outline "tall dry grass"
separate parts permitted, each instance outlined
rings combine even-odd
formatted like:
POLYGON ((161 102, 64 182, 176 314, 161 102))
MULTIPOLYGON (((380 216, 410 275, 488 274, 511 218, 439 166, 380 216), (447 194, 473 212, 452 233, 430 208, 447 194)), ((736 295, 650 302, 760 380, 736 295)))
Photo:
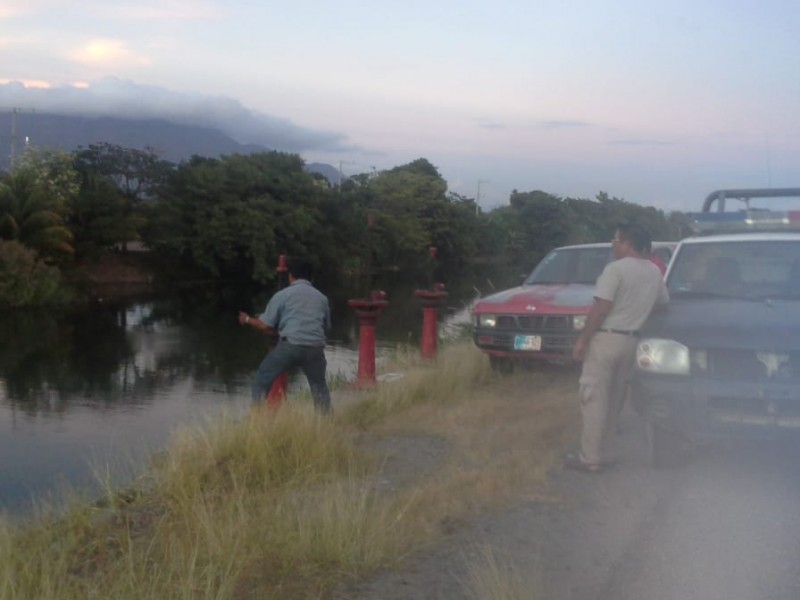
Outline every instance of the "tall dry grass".
POLYGON ((227 419, 207 428, 184 431, 149 473, 145 486, 135 491, 110 491, 104 503, 74 507, 64 514, 41 514, 33 526, 15 527, 6 522, 0 526, 0 599, 167 598, 285 598, 288 590, 300 597, 311 596, 331 585, 334 578, 356 574, 386 563, 397 555, 398 525, 407 509, 400 500, 379 499, 365 481, 371 462, 357 452, 344 429, 310 411, 286 407, 278 412, 258 414, 240 423, 227 419))
POLYGON ((378 386, 347 411, 343 417, 343 421, 363 428, 367 428, 405 410, 420 404, 443 405, 452 405, 464 400, 475 387, 484 385, 493 377, 486 357, 468 341, 447 345, 434 361, 421 359, 418 353, 400 349, 386 369, 403 373, 402 379, 378 386))
POLYGON ((223 418, 204 427, 182 430, 168 451, 159 455, 137 485, 126 490, 109 488, 102 503, 76 503, 65 512, 44 512, 26 526, 0 521, 0 600, 154 599, 233 600, 324 597, 339 586, 396 561, 447 530, 443 526, 511 497, 521 483, 543 481, 551 445, 558 445, 570 415, 559 398, 538 398, 525 375, 502 381, 492 374, 484 357, 466 342, 442 349, 436 363, 422 362, 411 353, 399 356, 392 368, 406 373, 401 380, 376 387, 331 419, 316 415, 306 403, 296 407, 292 401, 276 412, 258 411, 242 421, 223 418), (449 449, 435 476, 389 492, 379 485, 383 456, 373 454, 366 440, 401 434, 438 436, 446 439, 449 449))

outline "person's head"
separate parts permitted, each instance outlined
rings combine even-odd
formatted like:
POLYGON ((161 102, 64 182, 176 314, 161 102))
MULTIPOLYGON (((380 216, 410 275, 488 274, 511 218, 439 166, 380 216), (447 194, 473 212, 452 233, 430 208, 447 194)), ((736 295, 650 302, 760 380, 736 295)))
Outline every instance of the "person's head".
POLYGON ((615 257, 620 258, 632 256, 635 257, 642 257, 647 256, 652 244, 649 233, 642 227, 635 224, 626 223, 618 226, 616 230, 612 245, 615 257))
POLYGON ((290 279, 300 279, 311 280, 313 273, 313 269, 309 261, 300 257, 290 257, 287 257, 286 264, 290 279))

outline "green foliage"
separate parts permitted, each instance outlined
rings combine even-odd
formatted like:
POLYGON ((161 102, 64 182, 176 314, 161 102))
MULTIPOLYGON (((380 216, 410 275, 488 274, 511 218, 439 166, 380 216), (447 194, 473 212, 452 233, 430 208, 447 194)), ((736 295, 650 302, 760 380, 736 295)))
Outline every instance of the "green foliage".
POLYGON ((25 247, 17 241, 6 241, 0 240, 0 309, 16 308, 51 304, 65 299, 63 292, 60 273, 57 268, 46 264, 37 258, 36 252, 25 247))
POLYGON ((672 213, 668 218, 661 210, 628 202, 601 192, 594 200, 578 198, 563 198, 540 191, 522 193, 515 190, 511 195, 509 206, 496 209, 487 216, 493 227, 488 233, 494 236, 498 254, 505 256, 508 262, 525 270, 531 269, 547 252, 559 245, 601 242, 609 242, 620 223, 635 222, 646 228, 654 240, 676 240, 689 234, 687 218, 679 213, 672 213))
POLYGON ((313 177, 304 171, 302 159, 294 155, 272 152, 252 155, 236 155, 215 159, 195 158, 179 167, 169 179, 164 189, 161 204, 152 216, 153 223, 146 236, 153 248, 196 266, 211 276, 221 278, 252 278, 263 283, 274 280, 278 254, 301 254, 321 259, 325 254, 319 239, 325 239, 327 227, 323 215, 323 196, 329 192, 317 185, 313 177))
POLYGON ((146 221, 142 215, 132 211, 124 197, 111 179, 92 171, 81 173, 82 183, 81 189, 71 205, 71 213, 68 222, 75 236, 75 245, 77 253, 81 256, 96 257, 103 251, 128 241, 137 239, 141 228, 145 225, 146 221))
POLYGON ((122 147, 107 143, 98 143, 78 150, 75 155, 75 168, 82 173, 94 172, 104 177, 108 177, 121 194, 133 202, 138 202, 154 196, 158 188, 171 168, 171 164, 160 159, 151 147, 144 150, 122 147))
POLYGON ((357 178, 352 188, 346 188, 344 196, 357 206, 365 223, 367 214, 371 215, 372 226, 366 243, 370 246, 372 267, 378 269, 396 268, 410 273, 428 272, 431 268, 427 249, 433 245, 438 250, 437 263, 451 267, 459 266, 478 252, 481 226, 474 202, 447 192, 447 183, 432 164, 423 158, 410 163, 370 177, 357 178))
POLYGON ((80 257, 94 257, 139 238, 153 250, 158 263, 188 275, 227 280, 254 280, 265 285, 275 279, 279 254, 307 255, 317 267, 317 282, 329 286, 339 284, 355 288, 353 277, 363 277, 367 293, 379 274, 401 272, 406 280, 447 281, 447 276, 476 263, 495 263, 513 271, 529 271, 546 252, 559 245, 610 240, 618 223, 636 221, 648 229, 654 239, 678 239, 689 234, 686 216, 628 202, 601 192, 595 199, 564 198, 541 191, 512 192, 508 205, 483 213, 473 199, 453 194, 435 166, 423 157, 383 172, 354 175, 333 191, 320 177, 306 172, 300 156, 277 152, 209 158, 195 157, 176 166, 159 159, 152 149, 129 149, 109 144, 94 144, 71 155, 57 152, 28 152, 0 182, 0 239, 15 240, 37 251, 42 259, 53 264, 63 263, 75 247, 80 257), (435 261, 430 258, 429 247, 438 249, 435 261))
POLYGON ((63 219, 68 213, 68 204, 77 190, 77 180, 75 174, 68 165, 70 158, 62 153, 40 153, 29 151, 0 182, 0 239, 15 240, 35 250, 46 260, 53 262, 62 261, 73 253, 72 234, 63 219))
POLYGON ((158 191, 171 167, 169 163, 160 160, 152 149, 143 150, 124 148, 104 142, 80 149, 75 155, 74 162, 75 168, 80 175, 80 190, 72 200, 69 223, 74 233, 78 252, 82 256, 94 256, 116 245, 125 247, 128 241, 138 240, 147 223, 143 206, 146 200, 155 198, 158 191))
POLYGON ((47 196, 51 204, 60 212, 65 210, 72 198, 78 193, 79 183, 72 161, 72 157, 70 153, 58 150, 31 148, 27 148, 19 161, 15 163, 12 173, 24 173, 32 177, 35 185, 43 194, 47 196))

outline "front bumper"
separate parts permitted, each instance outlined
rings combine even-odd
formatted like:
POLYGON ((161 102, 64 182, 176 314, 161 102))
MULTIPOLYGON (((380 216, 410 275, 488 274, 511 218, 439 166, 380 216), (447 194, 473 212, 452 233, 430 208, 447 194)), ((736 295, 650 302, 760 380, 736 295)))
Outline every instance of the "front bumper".
POLYGON ((572 349, 580 331, 561 331, 501 330, 483 328, 474 330, 473 339, 478 348, 490 355, 525 360, 549 360, 564 361, 571 360, 572 349), (542 342, 539 350, 515 350, 515 340, 517 336, 538 336, 542 342))
POLYGON ((634 374, 631 390, 631 399, 633 406, 665 428, 679 431, 690 437, 699 438, 709 435, 730 435, 767 434, 785 430, 800 430, 800 381, 729 381, 691 376, 677 376, 657 375, 638 371, 634 374))

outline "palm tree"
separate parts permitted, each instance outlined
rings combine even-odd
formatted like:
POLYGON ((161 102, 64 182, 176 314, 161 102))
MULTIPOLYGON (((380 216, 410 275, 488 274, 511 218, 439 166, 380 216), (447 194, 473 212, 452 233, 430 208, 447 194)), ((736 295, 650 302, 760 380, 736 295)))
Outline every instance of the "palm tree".
POLYGON ((0 183, 0 239, 15 240, 35 250, 45 259, 55 260, 73 254, 72 233, 65 224, 57 200, 52 198, 44 186, 40 185, 32 172, 25 170, 18 170, 6 175, 0 183))

